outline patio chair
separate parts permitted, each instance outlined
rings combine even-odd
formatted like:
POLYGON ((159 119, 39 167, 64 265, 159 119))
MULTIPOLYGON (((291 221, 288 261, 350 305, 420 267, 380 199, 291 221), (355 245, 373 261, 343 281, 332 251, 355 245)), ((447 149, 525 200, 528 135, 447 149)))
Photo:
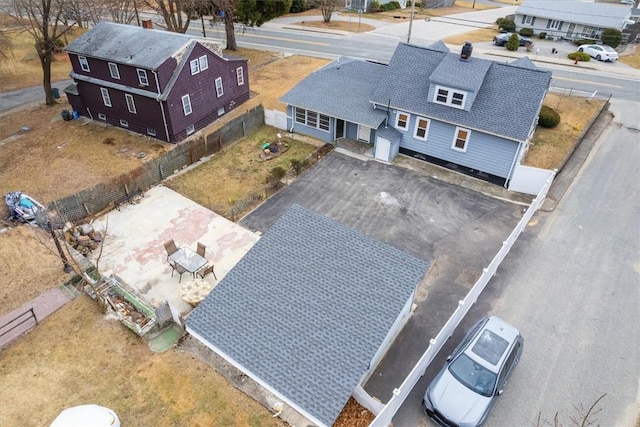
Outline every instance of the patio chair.
POLYGON ((173 266, 173 263, 171 261, 170 256, 176 252, 178 251, 178 249, 173 239, 169 241, 164 243, 164 246, 167 252, 167 260, 169 264, 173 266))
POLYGON ((174 270, 178 272, 180 276, 179 280, 179 284, 181 281, 181 277, 183 273, 187 272, 187 270, 185 268, 178 264, 173 264, 172 266, 172 270, 171 277, 173 277, 174 270))
POLYGON ((197 254, 204 258, 205 256, 206 247, 205 245, 198 242, 197 245, 197 254))
POLYGON ((202 278, 203 278, 210 274, 213 274, 215 279, 217 280, 217 278, 214 271, 214 265, 209 265, 211 266, 206 266, 206 267, 198 271, 197 274, 198 275, 202 278))

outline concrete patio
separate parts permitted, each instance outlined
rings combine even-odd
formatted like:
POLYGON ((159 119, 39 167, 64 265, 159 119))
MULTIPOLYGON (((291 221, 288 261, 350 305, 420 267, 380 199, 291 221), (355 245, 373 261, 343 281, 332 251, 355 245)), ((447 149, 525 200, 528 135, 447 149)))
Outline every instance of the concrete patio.
MULTIPOLYGON (((107 232, 98 268, 103 275, 115 274, 141 294, 156 307, 166 300, 174 311, 185 315, 194 308, 180 297, 179 273, 172 276, 164 245, 166 241, 173 239, 178 247, 187 246, 195 251, 198 241, 206 245, 206 259, 215 265, 216 280, 212 274, 204 278, 215 286, 259 239, 259 235, 236 224, 164 186, 158 186, 147 191, 137 204, 126 204, 95 221, 93 225, 96 230, 107 232)), ((189 273, 184 273, 181 283, 188 282, 191 278, 189 273)), ((94 251, 90 258, 95 262, 99 251, 94 251)))

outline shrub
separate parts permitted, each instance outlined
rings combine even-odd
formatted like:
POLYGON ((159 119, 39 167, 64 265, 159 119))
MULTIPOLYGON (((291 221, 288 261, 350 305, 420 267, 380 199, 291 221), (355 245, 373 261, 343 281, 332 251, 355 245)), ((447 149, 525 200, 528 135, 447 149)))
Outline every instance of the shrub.
POLYGON ((574 45, 579 46, 586 44, 595 44, 596 42, 595 40, 589 39, 576 39, 578 40, 574 40, 573 43, 574 45))
POLYGON ((399 2, 393 1, 379 6, 380 10, 385 11, 390 11, 395 10, 400 8, 399 2))
POLYGON ((606 28, 603 32, 601 37, 603 44, 609 45, 613 48, 615 48, 621 43, 622 39, 622 34, 620 30, 613 28, 606 28))
POLYGON ((520 40, 518 34, 514 33, 508 38, 506 46, 507 50, 512 51, 517 51, 520 45, 520 40))
POLYGON ((532 28, 523 28, 519 31, 520 35, 521 35, 525 37, 529 37, 533 36, 533 32, 534 33, 532 28))
POLYGON ((266 180, 267 183, 272 184, 277 184, 286 174, 286 170, 283 168, 278 166, 271 169, 270 173, 266 180))
POLYGON ((539 33, 538 37, 543 40, 546 39, 547 34, 546 32, 542 32, 540 33, 539 33))
POLYGON ((304 162, 298 159, 291 159, 290 161, 292 169, 293 169, 297 177, 300 174, 304 167, 304 162))
POLYGON ((374 0, 370 3, 369 8, 369 12, 377 12, 381 11, 380 5, 379 1, 375 0, 374 0))
POLYGON ((309 9, 305 0, 292 0, 292 3, 289 12, 292 13, 298 13, 303 12, 309 9))
POLYGON ((543 127, 548 128, 552 128, 556 126, 560 123, 560 117, 558 113, 553 109, 545 105, 543 105, 540 112, 539 117, 538 124, 543 127))
POLYGON ((584 52, 580 52, 576 51, 568 54, 568 58, 575 61, 577 58, 577 60, 582 62, 586 62, 590 61, 591 57, 586 53, 584 52))
POLYGON ((510 19, 504 18, 498 18, 496 22, 500 30, 507 32, 514 32, 516 27, 516 25, 514 21, 510 19))

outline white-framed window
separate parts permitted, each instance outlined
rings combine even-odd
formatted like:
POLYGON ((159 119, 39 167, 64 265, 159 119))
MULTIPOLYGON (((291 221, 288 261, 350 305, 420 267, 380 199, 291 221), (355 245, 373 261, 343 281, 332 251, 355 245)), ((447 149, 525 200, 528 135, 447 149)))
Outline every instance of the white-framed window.
POLYGON ((109 62, 108 64, 111 77, 114 79, 120 79, 120 76, 118 66, 117 64, 109 62))
POLYGON ((151 136, 156 136, 156 130, 152 128, 147 128, 147 134, 151 136))
POLYGON ((547 29, 553 29, 560 30, 562 29, 563 21, 556 20, 550 19, 547 23, 547 29))
POLYGON ((236 70, 237 82, 238 85, 244 85, 244 76, 243 69, 242 67, 238 67, 236 70))
POLYGON ((522 24, 529 25, 534 25, 536 17, 535 16, 523 15, 522 20, 522 24))
POLYGON ((133 95, 129 94, 125 94, 126 102, 128 109, 129 112, 135 114, 137 113, 134 99, 133 95))
POLYGON ((430 120, 422 117, 417 117, 415 127, 414 134, 414 138, 423 140, 427 139, 428 130, 429 128, 430 120))
POLYGON ((185 95, 180 99, 182 99, 183 111, 185 116, 186 116, 192 113, 192 109, 189 95, 185 95))
POLYGON ((189 125, 186 129, 187 136, 188 135, 190 135, 194 133, 195 132, 195 128, 194 125, 189 125))
POLYGON ((437 86, 436 85, 434 97, 434 102, 445 105, 448 105, 457 108, 463 109, 465 103, 467 92, 457 91, 453 89, 437 86))
POLYGON ((295 110, 295 120, 296 122, 328 132, 330 129, 330 117, 326 115, 296 107, 295 110))
POLYGON ((83 56, 78 56, 78 59, 82 70, 88 72, 90 72, 90 69, 87 58, 83 56))
POLYGON ((208 58, 206 55, 202 55, 204 56, 199 57, 198 62, 199 60, 199 66, 201 71, 208 69, 208 58))
POLYGON ((128 121, 122 119, 121 118, 119 122, 120 124, 120 125, 124 127, 128 127, 129 125, 128 121))
POLYGON ((149 83, 146 70, 141 69, 137 69, 137 73, 139 82, 140 85, 144 86, 148 86, 150 84, 149 83))
POLYGON ((398 129, 406 131, 407 130, 409 125, 410 115, 407 113, 402 112, 398 112, 396 116, 396 120, 395 127, 398 129))
POLYGON ((466 151, 471 132, 470 130, 464 128, 456 127, 453 140, 452 147, 453 149, 464 152, 466 151))
POLYGON ((108 89, 104 88, 100 88, 101 93, 103 100, 103 102, 105 106, 111 107, 112 105, 108 89))
POLYGON ((101 120, 106 121, 107 118, 105 114, 103 113, 98 113, 98 118, 101 120))
POLYGON ((218 77, 217 79, 216 77, 215 84, 217 97, 219 97, 223 96, 224 92, 223 87, 222 77, 218 77))
POLYGON ((190 67, 192 76, 193 75, 197 74, 200 72, 200 68, 198 59, 195 59, 190 61, 190 67))
POLYGON ((217 113, 218 117, 224 115, 225 113, 225 109, 224 107, 220 107, 217 111, 217 113))

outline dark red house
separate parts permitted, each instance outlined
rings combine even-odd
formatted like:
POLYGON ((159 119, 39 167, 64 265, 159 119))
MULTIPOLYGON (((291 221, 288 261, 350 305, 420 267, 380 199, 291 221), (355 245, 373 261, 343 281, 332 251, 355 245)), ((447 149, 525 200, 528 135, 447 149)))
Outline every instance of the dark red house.
POLYGON ((169 142, 177 142, 194 133, 249 99, 250 92, 246 59, 223 57, 221 45, 212 40, 158 30, 106 22, 101 22, 66 47, 73 67, 71 75, 75 83, 64 89, 70 104, 81 115, 113 125, 169 142))

